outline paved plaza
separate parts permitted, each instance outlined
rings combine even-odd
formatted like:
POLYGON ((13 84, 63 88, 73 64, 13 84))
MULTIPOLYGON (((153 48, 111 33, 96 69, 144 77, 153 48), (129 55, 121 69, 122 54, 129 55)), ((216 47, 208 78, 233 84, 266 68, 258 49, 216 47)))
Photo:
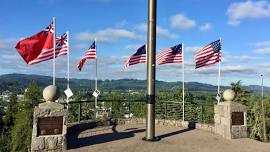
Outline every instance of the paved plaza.
POLYGON ((270 152, 270 144, 264 143, 247 138, 241 139, 228 140, 221 137, 217 135, 209 133, 209 132, 196 129, 192 130, 178 127, 166 126, 156 126, 156 134, 162 139, 157 142, 148 142, 141 140, 145 135, 145 124, 140 124, 136 125, 121 125, 89 129, 80 132, 69 134, 68 139, 68 146, 69 152, 270 152))

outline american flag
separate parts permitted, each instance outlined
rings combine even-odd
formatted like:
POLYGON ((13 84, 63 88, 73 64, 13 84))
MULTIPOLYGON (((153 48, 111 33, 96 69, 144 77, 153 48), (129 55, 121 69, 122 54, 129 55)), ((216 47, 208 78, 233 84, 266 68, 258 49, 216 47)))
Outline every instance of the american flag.
POLYGON ((125 63, 125 68, 130 67, 128 66, 134 65, 140 63, 145 63, 146 61, 146 46, 144 45, 142 46, 127 59, 125 63))
MULTIPOLYGON (((56 42, 55 54, 55 58, 56 58, 63 55, 67 55, 68 51, 68 49, 69 45, 68 47, 67 33, 62 34, 60 37, 57 37, 55 42, 56 42)), ((52 59, 53 59, 54 54, 54 50, 52 49, 43 49, 41 53, 37 56, 37 58, 29 62, 29 64, 35 64, 52 59)), ((54 32, 52 28, 48 29, 49 28, 45 29, 47 31, 54 32)))
POLYGON ((195 59, 196 65, 195 69, 206 66, 214 64, 220 61, 221 61, 221 44, 220 40, 218 40, 216 41, 211 43, 206 46, 200 51, 196 54, 195 59))
POLYGON ((164 50, 158 54, 157 53, 156 60, 159 65, 163 64, 172 63, 182 63, 182 44, 178 44, 178 45, 168 48, 164 50))
POLYGON ((84 64, 87 59, 96 59, 97 58, 96 55, 96 45, 95 40, 87 51, 86 53, 81 59, 77 67, 78 67, 79 71, 81 71, 84 64))

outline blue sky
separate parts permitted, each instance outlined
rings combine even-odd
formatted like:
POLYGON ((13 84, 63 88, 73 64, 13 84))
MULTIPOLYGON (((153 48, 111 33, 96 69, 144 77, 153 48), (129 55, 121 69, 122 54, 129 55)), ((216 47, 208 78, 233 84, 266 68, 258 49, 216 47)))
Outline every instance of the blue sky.
MULTIPOLYGON (((57 21, 56 30, 58 36, 66 31, 70 31, 71 71, 71 78, 94 78, 95 70, 93 61, 89 61, 84 67, 83 72, 78 72, 76 66, 80 58, 91 44, 94 38, 97 37, 97 42, 99 65, 99 69, 98 74, 100 79, 114 79, 127 78, 146 79, 146 65, 144 64, 133 66, 123 71, 123 61, 138 47, 146 42, 147 4, 147 0, 23 0, 2 0, 0 7, 0 74, 15 73, 38 74, 52 76, 52 60, 35 65, 27 65, 18 54, 14 48, 18 40, 37 33, 49 24, 55 15, 57 21)), ((217 85, 217 65, 212 66, 195 70, 193 58, 196 52, 205 45, 220 38, 222 39, 222 46, 221 85, 228 85, 233 81, 242 80, 245 85, 254 84, 260 84, 260 75, 265 74, 266 84, 270 86, 270 82, 268 78, 270 75, 270 2, 265 0, 224 0, 220 1, 208 0, 203 1, 199 0, 170 0, 168 1, 158 0, 157 19, 157 52, 165 48, 173 46, 179 43, 184 43, 185 48, 185 73, 186 81, 195 81, 217 85)), ((181 65, 177 64, 171 64, 169 65, 157 66, 157 79, 167 81, 181 81, 181 65)), ((66 56, 57 58, 57 77, 66 77, 66 56)))

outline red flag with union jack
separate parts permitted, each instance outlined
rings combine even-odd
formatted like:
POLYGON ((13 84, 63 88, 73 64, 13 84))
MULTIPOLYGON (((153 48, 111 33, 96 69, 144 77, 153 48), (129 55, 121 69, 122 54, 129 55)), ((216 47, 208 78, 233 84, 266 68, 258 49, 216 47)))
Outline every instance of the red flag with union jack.
POLYGON ((83 66, 87 59, 95 59, 97 58, 96 53, 96 45, 95 40, 87 51, 86 53, 81 59, 77 67, 78 67, 78 70, 81 71, 83 66))
POLYGON ((19 54, 20 54, 27 64, 32 64, 39 63, 34 61, 39 57, 39 55, 45 52, 53 52, 53 50, 54 44, 53 46, 54 40, 54 32, 55 26, 53 22, 49 25, 49 26, 40 32, 34 35, 22 40, 18 42, 15 48, 16 48, 19 54))
MULTIPOLYGON (((67 37, 67 33, 62 34, 59 38, 58 36, 56 39, 56 42, 55 57, 56 58, 63 55, 67 55, 68 51, 68 46, 69 48, 67 37)), ((48 60, 53 59, 54 54, 53 50, 45 50, 41 52, 36 59, 28 63, 30 64, 34 64, 39 63, 43 61, 47 61, 48 60)))

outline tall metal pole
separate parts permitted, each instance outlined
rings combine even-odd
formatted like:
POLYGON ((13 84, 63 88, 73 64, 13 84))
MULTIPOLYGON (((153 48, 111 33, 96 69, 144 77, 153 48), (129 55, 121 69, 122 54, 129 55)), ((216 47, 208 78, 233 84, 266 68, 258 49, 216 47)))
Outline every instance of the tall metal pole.
POLYGON ((182 113, 183 117, 182 115, 182 121, 186 120, 185 119, 185 87, 184 82, 185 84, 184 69, 184 45, 182 42, 182 108, 183 106, 182 111, 183 109, 182 113))
POLYGON ((70 58, 69 43, 69 31, 66 32, 67 36, 67 46, 68 44, 67 53, 67 89, 69 89, 69 85, 70 75, 70 70, 69 66, 70 58))
POLYGON ((53 48, 53 85, 55 85, 55 76, 56 78, 55 73, 55 58, 56 54, 55 56, 56 42, 56 20, 54 16, 53 18, 54 32, 53 48))
POLYGON ((261 84, 262 92, 261 91, 262 99, 262 103, 261 101, 262 107, 262 114, 263 128, 263 138, 265 139, 263 139, 265 143, 267 140, 266 129, 265 114, 264 99, 264 88, 263 79, 263 75, 261 75, 261 82, 262 80, 261 84))
MULTIPOLYGON (((219 98, 218 99, 218 104, 220 101, 220 96, 221 98, 220 91, 220 82, 221 68, 221 60, 219 60, 219 64, 218 67, 219 65, 218 70, 218 94, 219 98)), ((221 37, 220 39, 220 44, 221 42, 221 37)), ((220 49, 220 51, 221 51, 221 50, 220 49)))
MULTIPOLYGON (((96 53, 96 71, 95 84, 95 92, 97 89, 97 40, 95 37, 95 41, 96 53)), ((95 97, 95 118, 97 118, 97 97, 95 97)))
MULTIPOLYGON (((69 31, 66 32, 67 36, 67 46, 68 44, 67 49, 67 89, 69 89, 70 74, 70 65, 69 67, 70 61, 70 52, 69 48, 70 50, 69 45, 69 31)), ((67 103, 67 110, 68 108, 69 98, 67 97, 66 101, 67 103)))
POLYGON ((147 52, 147 96, 146 94, 147 99, 146 103, 147 107, 146 126, 146 136, 142 139, 149 141, 155 141, 158 139, 155 135, 155 78, 155 68, 156 46, 156 16, 157 0, 148 0, 148 25, 147 52))
MULTIPOLYGON (((97 41, 95 37, 95 42, 96 56, 95 65, 96 63, 95 68, 95 90, 97 90, 97 78, 98 80, 97 75, 97 69, 98 71, 97 62, 97 47, 96 43, 97 45, 96 41, 97 41)), ((95 97, 95 117, 97 117, 97 97, 95 97)))

